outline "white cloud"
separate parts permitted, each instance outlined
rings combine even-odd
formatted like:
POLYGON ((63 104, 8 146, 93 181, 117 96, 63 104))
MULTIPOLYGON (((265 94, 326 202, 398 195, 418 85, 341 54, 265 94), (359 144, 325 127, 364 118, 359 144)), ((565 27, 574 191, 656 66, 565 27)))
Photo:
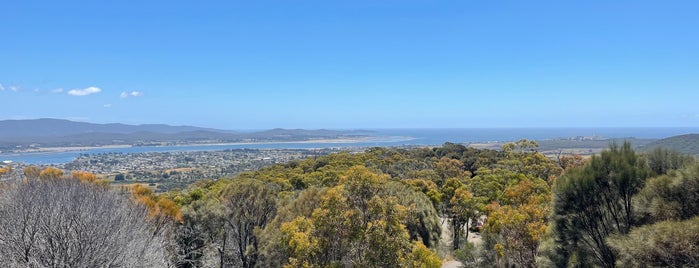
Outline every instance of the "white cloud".
POLYGON ((123 98, 135 97, 139 97, 144 95, 144 93, 139 91, 132 91, 130 92, 121 92, 120 97, 123 98))
POLYGON ((93 94, 101 92, 101 89, 97 87, 87 87, 89 88, 79 89, 74 89, 67 92, 69 95, 76 96, 84 96, 93 94))
POLYGON ((16 92, 19 91, 19 87, 14 85, 10 86, 5 86, 1 84, 0 85, 0 91, 3 91, 8 90, 16 92))
POLYGON ((111 108, 112 106, 112 104, 104 104, 103 107, 106 108, 111 108))
POLYGON ((59 88, 51 90, 51 93, 62 93, 64 90, 62 88, 59 88))

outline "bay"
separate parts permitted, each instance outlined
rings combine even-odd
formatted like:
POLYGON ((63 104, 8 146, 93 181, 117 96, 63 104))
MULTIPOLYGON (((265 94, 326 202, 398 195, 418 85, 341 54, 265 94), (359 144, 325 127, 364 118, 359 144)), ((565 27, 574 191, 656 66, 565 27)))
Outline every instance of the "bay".
POLYGON ((31 164, 61 164, 70 162, 82 154, 124 153, 122 154, 150 152, 205 151, 214 151, 234 149, 300 149, 376 147, 413 146, 437 146, 446 142, 461 143, 476 143, 514 141, 521 139, 540 140, 575 137, 586 137, 597 136, 609 138, 624 138, 631 137, 649 139, 658 139, 681 134, 699 133, 699 128, 475 128, 471 129, 377 129, 371 130, 375 138, 367 141, 351 142, 286 142, 206 145, 164 146, 127 147, 119 148, 94 148, 78 151, 45 152, 35 153, 16 153, 0 154, 0 161, 6 160, 31 164))

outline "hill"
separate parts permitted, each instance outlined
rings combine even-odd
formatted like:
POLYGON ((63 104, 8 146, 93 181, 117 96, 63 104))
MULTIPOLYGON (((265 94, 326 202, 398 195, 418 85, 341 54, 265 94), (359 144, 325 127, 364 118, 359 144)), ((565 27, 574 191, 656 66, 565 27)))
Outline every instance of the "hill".
POLYGON ((696 156, 699 156, 699 134, 685 134, 687 135, 682 135, 670 137, 658 140, 650 143, 642 147, 641 149, 646 150, 651 150, 658 147, 661 147, 677 151, 678 152, 696 156))
POLYGON ((250 142, 304 141, 318 139, 335 139, 365 137, 367 131, 353 131, 286 129, 276 129, 264 131, 246 133, 227 130, 204 128, 189 126, 173 126, 161 124, 136 125, 116 124, 98 124, 56 119, 37 119, 33 120, 8 120, 0 121, 0 150, 8 150, 13 151, 39 147, 67 147, 90 146, 119 145, 133 145, 137 146, 148 145, 177 144, 250 142))
POLYGON ((72 121, 60 119, 42 118, 43 119, 20 120, 4 120, 0 121, 0 138, 37 137, 55 137, 75 135, 90 133, 103 133, 126 134, 141 132, 166 133, 171 134, 183 132, 200 131, 227 133, 231 133, 233 131, 187 126, 174 126, 159 124, 130 125, 117 123, 107 124, 98 124, 72 121))

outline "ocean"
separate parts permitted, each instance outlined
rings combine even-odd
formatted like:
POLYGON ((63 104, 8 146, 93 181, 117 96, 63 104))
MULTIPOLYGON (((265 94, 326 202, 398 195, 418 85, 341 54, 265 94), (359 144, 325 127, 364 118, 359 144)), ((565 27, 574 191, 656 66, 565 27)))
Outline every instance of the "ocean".
POLYGON ((682 134, 699 133, 699 128, 510 128, 474 128, 472 129, 377 129, 371 130, 376 139, 364 142, 340 143, 325 143, 321 142, 301 143, 290 143, 286 142, 254 144, 204 145, 109 148, 98 148, 80 151, 0 154, 0 161, 6 161, 21 162, 29 164, 61 164, 70 162, 82 154, 123 153, 162 152, 185 151, 214 151, 232 149, 303 149, 326 148, 413 146, 433 146, 440 145, 446 142, 461 143, 477 143, 514 141, 522 139, 539 140, 585 136, 599 136, 609 138, 630 138, 659 139, 682 134))

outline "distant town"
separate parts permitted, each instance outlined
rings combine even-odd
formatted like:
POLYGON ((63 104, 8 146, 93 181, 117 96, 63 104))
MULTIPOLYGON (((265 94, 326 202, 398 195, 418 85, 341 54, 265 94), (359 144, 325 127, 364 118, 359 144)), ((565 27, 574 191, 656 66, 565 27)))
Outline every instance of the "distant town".
MULTIPOLYGON (((147 184, 159 191, 165 191, 177 188, 183 189, 194 181, 208 179, 215 179, 232 176, 245 171, 253 171, 265 166, 313 157, 321 156, 336 152, 351 150, 353 148, 329 148, 327 149, 238 149, 218 151, 188 151, 168 152, 120 153, 113 153, 82 155, 69 163, 50 165, 68 171, 87 171, 110 181, 115 185, 124 184, 142 183, 147 184)), ((4 179, 22 176, 22 169, 30 165, 18 162, 13 164, 13 173, 3 175, 4 179)), ((353 151, 362 151, 358 148, 353 151)))

